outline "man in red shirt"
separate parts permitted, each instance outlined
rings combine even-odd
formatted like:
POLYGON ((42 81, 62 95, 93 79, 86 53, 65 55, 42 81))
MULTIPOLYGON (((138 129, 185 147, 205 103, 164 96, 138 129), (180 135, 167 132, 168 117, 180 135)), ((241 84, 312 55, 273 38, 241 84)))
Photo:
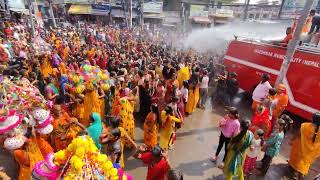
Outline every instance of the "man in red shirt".
POLYGON ((293 34, 291 26, 290 28, 289 26, 286 30, 286 37, 282 40, 281 44, 287 45, 292 38, 293 38, 293 34))
POLYGON ((275 45, 282 46, 286 47, 290 41, 293 37, 293 34, 292 27, 288 27, 286 30, 286 37, 282 40, 278 41, 274 41, 273 44, 275 45))
POLYGON ((140 153, 135 156, 139 159, 141 159, 144 164, 148 165, 147 179, 145 180, 165 180, 165 178, 170 167, 167 160, 166 156, 163 155, 161 147, 157 145, 150 151, 140 153))

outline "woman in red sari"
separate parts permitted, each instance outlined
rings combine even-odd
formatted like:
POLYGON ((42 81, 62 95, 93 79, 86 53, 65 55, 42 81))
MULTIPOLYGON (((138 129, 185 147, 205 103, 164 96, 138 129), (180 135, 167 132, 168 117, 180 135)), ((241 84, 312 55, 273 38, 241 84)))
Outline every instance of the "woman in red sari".
POLYGON ((269 116, 269 110, 265 106, 261 105, 259 106, 258 106, 254 114, 253 118, 251 122, 251 125, 249 129, 250 130, 253 132, 254 132, 258 129, 262 129, 265 133, 266 132, 264 137, 267 138, 268 138, 271 132, 272 132, 272 128, 271 123, 269 116))
POLYGON ((159 112, 157 104, 152 104, 151 107, 151 112, 148 114, 144 123, 144 144, 150 149, 154 148, 157 145, 158 141, 158 123, 160 120, 159 112))
POLYGON ((166 104, 165 101, 165 97, 166 89, 165 89, 163 81, 159 81, 157 84, 157 85, 153 98, 153 102, 157 104, 158 106, 159 112, 160 112, 164 109, 166 104))
POLYGON ((178 80, 177 82, 176 77, 174 74, 173 77, 170 79, 166 81, 166 90, 167 90, 165 94, 165 102, 167 103, 171 103, 169 102, 173 99, 171 98, 175 95, 173 94, 174 92, 174 87, 178 87, 179 85, 178 80))
POLYGON ((135 156, 136 158, 141 160, 144 164, 148 166, 147 176, 146 180, 156 180, 154 179, 161 180, 165 180, 167 174, 170 169, 170 167, 167 160, 167 155, 164 155, 160 146, 156 145, 151 151, 147 151, 141 147, 141 150, 142 152, 136 154, 135 156))

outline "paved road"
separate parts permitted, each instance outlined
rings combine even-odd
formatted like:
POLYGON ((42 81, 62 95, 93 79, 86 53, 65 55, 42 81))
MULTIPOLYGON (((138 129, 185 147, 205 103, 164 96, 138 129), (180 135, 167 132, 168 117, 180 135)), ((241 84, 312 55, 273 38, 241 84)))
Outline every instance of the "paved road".
MULTIPOLYGON (((182 128, 177 132, 177 140, 175 144, 174 149, 170 151, 169 156, 174 167, 180 170, 184 173, 186 180, 217 180, 224 179, 221 170, 216 167, 216 164, 210 162, 209 158, 215 151, 218 144, 219 134, 218 121, 224 113, 223 109, 220 107, 213 113, 210 108, 203 110, 198 109, 195 113, 189 116, 186 120, 182 128)), ((246 179, 252 180, 280 180, 286 173, 287 167, 286 163, 288 155, 290 151, 290 147, 288 144, 288 140, 292 135, 291 133, 286 135, 285 141, 282 147, 281 154, 275 158, 273 163, 266 176, 264 177, 251 176, 246 179)), ((147 167, 144 167, 142 163, 130 156, 130 152, 126 152, 126 166, 125 170, 133 176, 135 180, 145 180, 147 167)), ((5 167, 8 173, 13 179, 17 179, 18 170, 11 155, 0 148, 0 165, 5 167)), ((242 103, 238 103, 241 116, 251 118, 251 113, 248 109, 248 104, 242 103)), ((141 124, 137 123, 136 132, 136 140, 139 144, 143 142, 143 133, 141 124)), ((318 160, 313 166, 309 176, 305 180, 311 180, 320 169, 320 163, 318 160)), ((220 159, 224 156, 221 152, 220 159)), ((236 102, 239 101, 237 98, 236 102)))
MULTIPOLYGON (((169 154, 170 161, 175 167, 183 172, 186 180, 215 180, 224 179, 222 171, 218 169, 216 164, 211 162, 209 158, 215 151, 218 145, 219 134, 218 121, 224 113, 222 108, 218 109, 213 113, 211 109, 209 109, 203 110, 199 109, 193 114, 188 117, 185 122, 182 129, 179 130, 177 134, 177 140, 173 149, 169 154)), ((292 135, 292 133, 288 133, 282 147, 280 155, 274 159, 273 163, 265 177, 261 177, 253 175, 245 179, 260 180, 280 180, 287 172, 287 158, 290 151, 290 147, 288 144, 288 140, 292 135)), ((146 168, 139 162, 131 157, 126 160, 126 171, 133 175, 134 179, 141 180, 145 179, 146 175, 146 168)), ((251 117, 251 113, 248 110, 248 105, 242 104, 240 108, 243 116, 251 117)), ((140 127, 136 127, 136 137, 138 142, 143 142, 141 125, 140 127)), ((315 170, 311 170, 309 176, 304 179, 311 180, 317 173, 315 170)), ((320 169, 320 163, 319 161, 312 167, 314 169, 318 168, 318 174, 320 169)), ((220 159, 222 159, 223 155, 221 152, 220 159)))

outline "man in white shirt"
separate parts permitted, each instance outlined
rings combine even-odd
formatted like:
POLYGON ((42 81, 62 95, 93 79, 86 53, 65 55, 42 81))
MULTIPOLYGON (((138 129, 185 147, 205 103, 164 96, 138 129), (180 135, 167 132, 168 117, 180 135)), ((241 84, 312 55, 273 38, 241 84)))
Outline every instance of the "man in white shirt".
POLYGON ((252 104, 252 109, 254 110, 263 102, 267 95, 268 95, 269 91, 272 87, 268 81, 270 78, 268 74, 263 74, 262 77, 261 81, 254 90, 252 96, 253 103, 252 104))
POLYGON ((181 91, 183 97, 184 103, 185 105, 188 101, 188 81, 184 81, 183 84, 183 86, 180 91, 181 91))
POLYGON ((200 88, 200 97, 199 104, 200 108, 204 108, 203 109, 205 108, 205 104, 207 99, 208 91, 209 78, 207 74, 209 73, 206 71, 205 70, 201 81, 200 88))

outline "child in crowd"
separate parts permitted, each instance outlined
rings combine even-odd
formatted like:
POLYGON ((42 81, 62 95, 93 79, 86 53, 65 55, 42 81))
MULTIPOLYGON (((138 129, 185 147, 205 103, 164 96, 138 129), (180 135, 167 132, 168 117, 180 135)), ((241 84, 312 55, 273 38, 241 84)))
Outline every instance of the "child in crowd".
POLYGON ((108 155, 111 159, 115 167, 120 167, 122 150, 121 145, 121 130, 120 132, 119 128, 114 128, 113 130, 112 128, 110 135, 106 137, 101 139, 101 143, 106 144, 107 146, 107 153, 108 155))
POLYGON ((279 119, 275 125, 273 133, 271 135, 266 142, 262 148, 262 149, 265 153, 264 157, 263 158, 261 161, 261 167, 259 168, 261 172, 261 175, 265 175, 269 168, 273 158, 279 154, 282 142, 283 142, 284 136, 284 130, 286 126, 286 122, 282 119, 279 119))
POLYGON ((263 139, 264 133, 265 132, 261 129, 259 129, 254 132, 254 138, 251 143, 251 145, 249 149, 247 149, 245 162, 244 165, 244 172, 246 175, 250 174, 250 175, 252 174, 255 167, 255 164, 258 156, 261 151, 261 147, 263 146, 264 142, 264 137, 263 139))
POLYGON ((185 106, 187 104, 188 100, 188 92, 189 94, 188 90, 189 86, 188 85, 188 81, 184 81, 183 84, 183 86, 181 90, 182 95, 184 102, 185 106))

